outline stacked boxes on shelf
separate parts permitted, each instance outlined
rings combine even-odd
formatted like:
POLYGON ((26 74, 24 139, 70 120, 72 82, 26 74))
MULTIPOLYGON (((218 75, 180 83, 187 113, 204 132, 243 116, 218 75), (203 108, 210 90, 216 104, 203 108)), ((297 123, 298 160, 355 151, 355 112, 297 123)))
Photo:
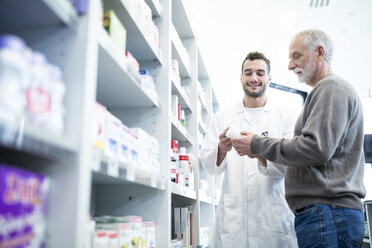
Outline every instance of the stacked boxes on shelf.
POLYGON ((96 102, 94 113, 94 118, 92 140, 93 145, 103 152, 101 153, 106 157, 116 159, 124 164, 132 164, 145 171, 148 171, 156 175, 160 174, 160 162, 159 164, 160 152, 159 143, 157 139, 140 128, 129 128, 108 111, 106 107, 96 102))
MULTIPOLYGON (((105 29, 108 33, 110 37, 119 50, 126 56, 127 60, 126 68, 136 81, 142 88, 146 92, 150 95, 152 99, 156 102, 158 101, 158 96, 156 90, 155 83, 149 71, 147 70, 140 70, 140 64, 130 51, 128 51, 126 45, 127 33, 126 29, 123 24, 122 24, 113 10, 108 10, 104 12, 104 20, 103 25, 105 29)), ((150 11, 150 19, 151 17, 151 11, 148 6, 139 4, 139 6, 147 6, 142 8, 150 11)), ((140 2, 145 2, 143 1, 137 1, 140 2)), ((158 45, 158 40, 156 44, 158 45)), ((156 31, 157 29, 155 25, 156 31)))
POLYGON ((143 33, 146 38, 156 52, 157 56, 161 58, 161 52, 159 44, 159 31, 152 19, 152 12, 150 8, 146 2, 142 0, 122 0, 123 3, 130 14, 136 23, 139 28, 143 33))
POLYGON ((155 101, 153 102, 158 102, 158 96, 156 90, 156 85, 151 74, 148 70, 142 69, 144 70, 140 70, 140 73, 142 77, 141 84, 142 89, 155 101))
POLYGON ((95 227, 94 234, 90 236, 94 239, 89 242, 92 244, 92 248, 113 248, 124 247, 129 248, 133 247, 150 248, 155 248, 156 228, 156 223, 152 221, 143 221, 141 216, 100 216, 94 218, 95 227))
POLYGON ((195 190, 194 184, 195 184, 194 178, 195 176, 194 172, 195 168, 195 161, 194 157, 191 153, 187 153, 185 147, 178 147, 178 140, 172 140, 171 145, 171 169, 170 167, 171 175, 171 181, 176 184, 179 188, 181 192, 185 189, 195 190))
POLYGON ((183 207, 179 208, 174 208, 174 214, 173 219, 174 217, 174 228, 173 239, 182 241, 182 246, 184 247, 188 247, 192 245, 192 214, 191 207, 183 207))
MULTIPOLYGON (((181 105, 179 104, 179 100, 177 95, 172 95, 171 106, 172 104, 171 108, 172 114, 175 119, 178 120, 183 127, 185 126, 185 110, 181 108, 181 105)), ((186 99, 184 100, 188 101, 188 99, 186 99)), ((185 89, 184 87, 183 89, 185 89)))

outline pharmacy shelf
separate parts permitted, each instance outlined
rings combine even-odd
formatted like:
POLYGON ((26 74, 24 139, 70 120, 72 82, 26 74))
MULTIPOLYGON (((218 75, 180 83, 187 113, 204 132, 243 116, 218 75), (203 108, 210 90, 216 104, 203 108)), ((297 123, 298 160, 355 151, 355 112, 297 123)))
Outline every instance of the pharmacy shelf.
POLYGON ((191 71, 190 64, 190 60, 186 49, 183 45, 181 40, 175 28, 171 25, 171 30, 172 50, 172 58, 177 60, 179 65, 179 69, 180 77, 182 78, 186 78, 190 77, 190 69, 191 71))
POLYGON ((209 74, 206 68, 206 66, 203 59, 202 53, 200 49, 198 49, 198 79, 199 81, 203 81, 209 79, 209 74))
POLYGON ((130 107, 143 107, 154 106, 158 107, 158 99, 155 99, 142 88, 141 83, 141 77, 139 73, 133 72, 128 65, 128 60, 124 54, 119 51, 106 32, 102 27, 99 37, 99 54, 98 67, 97 90, 97 100, 109 108, 130 107))
POLYGON ((68 137, 56 135, 32 124, 19 122, 19 127, 14 131, 14 124, 11 126, 5 123, 0 123, 0 146, 4 148, 17 151, 39 157, 54 161, 59 161, 66 160, 66 158, 72 158, 76 155, 77 149, 68 137))
POLYGON ((161 17, 161 15, 162 9, 159 1, 157 0, 145 0, 148 5, 150 8, 151 9, 153 18, 161 17))
POLYGON ((127 39, 126 46, 128 51, 135 57, 137 61, 153 61, 158 63, 158 65, 163 64, 162 60, 161 55, 157 47, 151 42, 147 38, 144 33, 144 30, 137 23, 134 16, 134 13, 129 12, 129 6, 127 6, 127 1, 119 0, 105 0, 104 5, 105 10, 114 10, 116 15, 124 26, 126 30, 127 34, 127 39))
POLYGON ((173 6, 172 7, 172 22, 179 35, 181 39, 187 39, 192 38, 195 36, 188 16, 186 12, 186 10, 182 0, 176 0, 172 1, 173 6))
POLYGON ((165 176, 157 175, 144 170, 140 168, 136 168, 136 166, 120 162, 112 158, 97 155, 91 155, 97 157, 91 161, 99 161, 98 163, 92 162, 93 168, 92 167, 93 176, 92 180, 94 185, 126 185, 135 184, 142 185, 162 190, 166 190, 166 181, 165 176))
POLYGON ((196 200, 196 191, 188 189, 189 188, 184 187, 180 187, 180 185, 173 182, 170 183, 171 193, 173 194, 184 197, 189 199, 196 200))
POLYGON ((62 24, 72 28, 76 25, 78 18, 77 12, 67 0, 29 0, 25 1, 21 0, 2 0, 0 3, 0 31, 3 32, 7 31, 13 33, 19 30, 25 30, 35 28, 42 28, 54 26, 59 26, 62 24))
MULTIPOLYGON (((143 19, 137 18, 127 5, 132 0, 103 0, 103 8, 112 9, 127 30, 126 49, 133 55, 143 68, 148 69, 156 82, 156 92, 159 98, 148 93, 142 85, 142 81, 137 69, 130 65, 124 51, 120 51, 105 30, 101 27, 102 1, 89 1, 87 12, 80 16, 70 4, 71 0, 2 0, 0 4, 0 33, 16 33, 27 42, 30 48, 43 52, 50 62, 60 66, 63 70, 63 76, 66 87, 65 108, 66 106, 65 125, 67 137, 56 136, 42 129, 26 125, 16 133, 13 139, 4 139, 5 126, 0 126, 0 149, 1 163, 7 163, 45 174, 51 179, 51 184, 48 214, 48 247, 63 247, 80 248, 86 246, 87 230, 86 222, 89 215, 119 215, 134 214, 156 222, 156 247, 170 247, 172 223, 171 209, 175 206, 180 207, 191 206, 193 215, 192 243, 194 247, 200 245, 199 228, 208 224, 199 222, 201 214, 213 215, 215 211, 209 200, 199 196, 199 168, 195 167, 193 190, 172 184, 169 179, 170 158, 169 147, 172 139, 178 140, 195 158, 199 157, 198 145, 201 143, 198 136, 198 100, 197 81, 208 77, 203 65, 197 65, 203 54, 198 55, 198 43, 192 29, 184 6, 185 0, 144 0, 152 10, 153 19, 159 30, 160 50, 143 27, 143 19), (90 128, 95 120, 93 112, 95 101, 102 103, 118 118, 128 126, 142 128, 158 140, 160 149, 160 176, 143 170, 137 165, 127 164, 112 158, 102 157, 101 152, 93 152, 90 128), (171 115, 170 99, 173 93, 179 96, 179 102, 185 111, 185 127, 171 115), (172 71, 172 59, 178 60, 182 85, 174 85, 171 79, 172 71), (181 87, 187 85, 190 97, 188 101, 181 87), (19 163, 12 163, 8 160, 22 156, 19 163), (61 215, 61 211, 75 220, 73 222, 61 215)), ((211 87, 207 86, 205 94, 209 94, 211 87)), ((204 222, 213 223, 213 217, 204 222)), ((211 103, 210 98, 206 97, 207 104, 211 103)))
POLYGON ((192 111, 191 104, 189 98, 187 98, 186 94, 182 87, 178 84, 172 81, 172 95, 177 95, 178 97, 178 101, 181 107, 181 109, 188 109, 191 111, 192 111))
POLYGON ((172 127, 172 139, 174 140, 178 140, 179 143, 186 143, 186 146, 192 146, 194 143, 191 136, 187 131, 185 127, 181 125, 180 121, 178 121, 172 114, 172 121, 171 119, 172 127))

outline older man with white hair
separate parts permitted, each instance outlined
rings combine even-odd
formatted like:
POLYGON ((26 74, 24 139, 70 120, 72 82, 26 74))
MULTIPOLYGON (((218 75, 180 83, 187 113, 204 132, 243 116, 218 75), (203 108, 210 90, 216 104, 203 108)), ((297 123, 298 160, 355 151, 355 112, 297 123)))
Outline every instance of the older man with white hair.
POLYGON ((360 247, 363 239, 364 224, 363 207, 361 200, 365 195, 365 188, 363 183, 364 165, 363 142, 363 113, 360 100, 352 85, 332 72, 331 63, 333 52, 333 44, 327 34, 319 30, 306 30, 295 35, 290 45, 288 69, 297 74, 300 82, 304 82, 313 88, 306 100, 303 110, 298 119, 295 126, 294 135, 292 139, 261 137, 250 132, 242 132, 243 137, 232 139, 232 144, 240 156, 261 156, 267 159, 287 166, 285 181, 286 199, 290 207, 295 214, 295 229, 299 247, 360 247))

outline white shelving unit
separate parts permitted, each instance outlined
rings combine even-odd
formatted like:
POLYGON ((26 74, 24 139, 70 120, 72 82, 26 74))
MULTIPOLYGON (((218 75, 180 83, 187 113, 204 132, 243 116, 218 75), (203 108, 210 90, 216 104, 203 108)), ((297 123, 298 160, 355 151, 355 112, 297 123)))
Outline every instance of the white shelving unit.
POLYGON ((66 87, 65 105, 66 109, 64 136, 57 136, 20 120, 10 128, 8 123, 0 123, 0 163, 6 163, 47 175, 51 180, 48 219, 47 247, 64 247, 79 248, 84 247, 89 215, 140 215, 145 220, 156 222, 156 247, 169 247, 172 239, 172 208, 190 206, 192 213, 192 246, 210 243, 200 239, 200 228, 209 227, 211 234, 214 218, 215 207, 213 177, 207 175, 209 194, 200 193, 199 175, 203 169, 199 162, 199 149, 202 139, 199 133, 205 134, 210 118, 217 109, 218 103, 212 88, 212 83, 188 17, 183 0, 146 1, 152 11, 152 17, 159 30, 160 38, 160 49, 150 42, 124 0, 103 0, 104 9, 113 9, 127 31, 127 48, 139 62, 141 69, 149 70, 156 83, 157 99, 147 93, 141 84, 140 77, 129 68, 126 56, 118 50, 100 23, 102 9, 100 0, 90 0, 86 14, 80 16, 66 0, 6 0, 0 2, 0 33, 13 33, 23 38, 29 47, 45 54, 49 62, 61 66, 66 87), (92 116, 95 100, 102 104, 128 127, 140 127, 157 139, 160 145, 160 175, 154 175, 131 164, 125 164, 114 158, 103 157, 91 144, 92 116), (170 181, 170 143, 174 138, 196 158, 195 178, 193 190, 184 188, 170 181), (185 111, 185 127, 171 113, 171 94, 177 94, 181 106, 185 111), (171 79, 171 59, 178 59, 180 69, 181 85, 175 84, 171 79), (205 92, 203 112, 198 107, 198 81, 205 92), (181 86, 187 86, 189 96, 184 92, 181 86))
POLYGON ((52 134, 38 127, 32 127, 28 128, 26 122, 24 130, 22 121, 16 124, 18 135, 14 136, 14 141, 4 140, 4 132, 1 133, 1 162, 6 163, 47 175, 51 180, 48 213, 47 247, 83 247, 84 237, 89 206, 89 193, 91 180, 89 164, 89 151, 87 143, 90 137, 89 126, 94 99, 96 75, 90 72, 97 71, 96 66, 98 50, 95 41, 97 36, 94 28, 96 11, 98 10, 98 2, 91 2, 88 14, 80 17, 68 2, 64 0, 45 1, 40 0, 24 1, 7 1, 0 2, 0 33, 11 33, 22 37, 30 48, 40 51, 45 54, 49 62, 61 66, 63 73, 63 79, 66 89, 65 105, 66 109, 65 122, 65 131, 63 137, 52 134))

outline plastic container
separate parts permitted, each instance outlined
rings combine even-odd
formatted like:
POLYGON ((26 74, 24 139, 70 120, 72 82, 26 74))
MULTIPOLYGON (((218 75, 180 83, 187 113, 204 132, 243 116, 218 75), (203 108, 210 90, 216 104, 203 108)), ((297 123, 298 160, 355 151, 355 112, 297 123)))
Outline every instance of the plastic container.
POLYGON ((234 126, 231 126, 228 130, 226 134, 226 137, 231 138, 236 138, 241 137, 241 136, 240 132, 238 128, 234 126))
POLYGON ((189 188, 189 178, 190 172, 189 157, 187 153, 186 152, 186 148, 181 146, 180 151, 179 159, 180 175, 182 182, 179 184, 189 188))
POLYGON ((24 56, 26 48, 24 41, 20 37, 13 35, 7 34, 0 36, 0 122, 12 123, 16 117, 22 116, 25 103, 22 94, 22 87, 27 84, 29 77, 29 66, 26 57, 24 56))
POLYGON ((36 124, 42 127, 45 126, 51 117, 52 104, 51 87, 48 71, 48 65, 45 57, 42 53, 35 51, 32 56, 32 63, 31 67, 32 71, 31 76, 31 81, 27 88, 25 92, 26 100, 26 117, 29 122, 36 124))

